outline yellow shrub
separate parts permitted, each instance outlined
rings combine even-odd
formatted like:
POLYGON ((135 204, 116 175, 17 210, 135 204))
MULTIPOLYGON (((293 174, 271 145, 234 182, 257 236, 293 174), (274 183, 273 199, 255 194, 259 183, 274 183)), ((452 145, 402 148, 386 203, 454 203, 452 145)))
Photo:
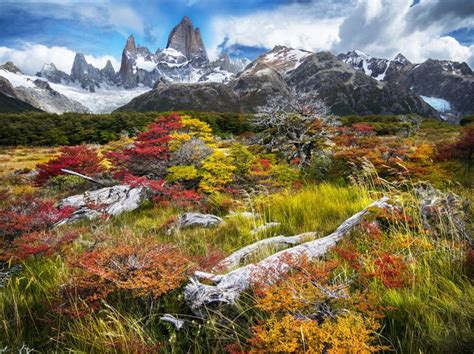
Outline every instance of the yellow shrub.
POLYGON ((166 179, 171 182, 173 182, 185 180, 189 180, 197 178, 199 177, 198 171, 194 166, 188 165, 185 166, 179 165, 175 166, 173 166, 169 168, 168 169, 168 173, 166 179))
POLYGON ((225 155, 222 151, 217 150, 202 162, 202 171, 201 175, 202 179, 199 186, 203 192, 211 194, 219 190, 225 185, 233 180, 233 173, 236 168, 233 164, 233 160, 225 155))
POLYGON ((317 320, 306 318, 299 319, 290 314, 285 315, 282 319, 272 316, 261 325, 254 327, 255 335, 251 340, 252 348, 251 352, 281 352, 292 353, 297 352, 338 354, 343 353, 372 353, 389 348, 371 344, 376 340, 376 332, 380 326, 374 319, 362 317, 359 313, 347 312, 334 319, 328 319, 319 325, 317 320))

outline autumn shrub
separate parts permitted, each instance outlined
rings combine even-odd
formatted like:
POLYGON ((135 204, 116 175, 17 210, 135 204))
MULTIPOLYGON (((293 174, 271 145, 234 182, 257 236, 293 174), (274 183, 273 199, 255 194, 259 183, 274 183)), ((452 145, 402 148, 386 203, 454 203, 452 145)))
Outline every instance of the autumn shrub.
POLYGON ((69 300, 78 298, 84 301, 93 309, 100 305, 100 301, 106 299, 113 294, 122 294, 131 298, 146 297, 156 298, 180 286, 187 277, 193 266, 193 262, 174 246, 167 244, 160 244, 152 240, 148 240, 145 247, 141 244, 128 244, 122 243, 106 246, 90 251, 86 251, 71 262, 74 267, 80 270, 77 276, 68 285, 65 289, 65 295, 69 300))
POLYGON ((331 163, 324 166, 327 170, 328 175, 332 177, 339 176, 357 178, 359 173, 369 164, 373 167, 379 178, 397 182, 404 181, 429 180, 435 183, 442 183, 449 175, 449 171, 445 171, 434 163, 435 150, 432 144, 415 142, 410 139, 402 139, 398 137, 382 137, 374 135, 370 128, 356 124, 354 128, 340 127, 334 130, 332 138, 334 145, 330 157, 331 163))
POLYGON ((68 217, 73 213, 74 209, 70 207, 57 208, 54 200, 41 199, 36 194, 26 194, 19 196, 15 196, 5 192, 2 196, 2 202, 0 206, 0 234, 3 241, 10 241, 19 236, 28 232, 44 230, 52 226, 59 221, 68 217))
POLYGON ((58 253, 75 240, 80 234, 81 230, 77 230, 67 231, 62 233, 55 230, 47 231, 43 230, 24 234, 16 238, 10 243, 0 250, 0 260, 18 262, 26 259, 30 256, 39 256, 48 257, 58 253))
POLYGON ((341 353, 370 353, 382 351, 388 347, 375 344, 378 340, 377 332, 380 328, 380 324, 372 318, 365 318, 360 314, 349 312, 336 317, 334 320, 328 320, 321 323, 313 319, 301 317, 297 315, 288 314, 280 318, 274 316, 254 328, 255 335, 251 340, 251 353, 270 352, 301 353, 299 352, 328 353, 334 354, 341 353))
POLYGON ((253 336, 250 340, 250 351, 256 352, 263 351, 290 352, 322 352, 335 353, 355 351, 368 353, 375 352, 388 348, 379 344, 377 335, 380 328, 379 319, 381 315, 377 308, 370 303, 369 292, 363 292, 349 293, 348 284, 333 282, 331 273, 338 265, 337 261, 311 263, 304 259, 299 259, 295 265, 297 269, 292 272, 284 279, 273 285, 258 284, 256 291, 258 296, 256 306, 269 315, 264 320, 253 327, 253 336))
POLYGON ((456 141, 450 144, 438 144, 436 158, 441 161, 452 160, 459 160, 463 162, 468 165, 471 165, 474 158, 474 126, 467 126, 463 131, 456 141))
POLYGON ((101 163, 101 159, 95 149, 82 145, 78 146, 68 147, 62 147, 59 156, 51 160, 46 163, 37 165, 38 173, 35 180, 36 185, 41 186, 45 184, 50 178, 65 174, 61 169, 67 169, 93 177, 105 171, 101 163))
POLYGON ((182 127, 181 118, 176 114, 172 114, 167 116, 162 116, 149 126, 149 129, 139 134, 132 145, 126 147, 118 151, 112 151, 107 154, 107 158, 112 161, 113 165, 118 172, 129 173, 138 176, 148 175, 157 178, 161 178, 165 176, 171 154, 169 144, 172 139, 171 134, 182 127))
POLYGON ((141 186, 147 188, 149 195, 154 202, 162 206, 172 205, 172 206, 180 208, 187 208, 200 205, 205 200, 204 195, 194 190, 185 188, 179 183, 175 183, 171 184, 166 182, 166 180, 162 179, 154 180, 156 179, 150 179, 146 177, 139 177, 128 174, 126 174, 122 177, 124 182, 132 186, 141 186))
POLYGON ((218 191, 233 180, 233 173, 236 168, 233 164, 232 158, 225 155, 222 151, 217 150, 202 162, 202 172, 201 174, 202 178, 199 184, 199 188, 206 193, 213 193, 218 191))

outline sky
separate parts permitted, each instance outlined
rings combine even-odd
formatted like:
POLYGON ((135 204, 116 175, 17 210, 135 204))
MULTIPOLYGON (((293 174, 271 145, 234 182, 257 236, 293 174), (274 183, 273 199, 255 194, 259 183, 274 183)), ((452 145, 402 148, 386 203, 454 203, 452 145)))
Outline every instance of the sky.
POLYGON ((87 61, 101 68, 110 59, 115 69, 119 70, 121 54, 127 37, 133 34, 137 43, 147 47, 153 52, 158 48, 165 48, 169 31, 185 16, 190 17, 196 27, 200 28, 210 58, 215 59, 223 50, 234 56, 244 56, 252 59, 276 45, 281 45, 313 51, 329 50, 337 54, 355 49, 363 51, 370 55, 390 59, 400 52, 413 62, 420 62, 429 58, 465 61, 474 69, 474 0, 141 0, 98 0, 92 1, 60 0, 26 1, 0 0, 0 63, 11 60, 24 72, 34 74, 46 63, 54 62, 59 69, 69 73, 76 52, 84 52, 87 61))

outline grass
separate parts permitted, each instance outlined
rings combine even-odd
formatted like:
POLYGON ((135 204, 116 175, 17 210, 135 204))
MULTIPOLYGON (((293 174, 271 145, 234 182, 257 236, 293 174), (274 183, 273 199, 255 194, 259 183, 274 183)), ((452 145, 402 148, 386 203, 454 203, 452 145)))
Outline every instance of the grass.
MULTIPOLYGON (((65 254, 49 258, 33 257, 22 263, 23 271, 8 280, 0 291, 0 348, 5 347, 12 351, 23 346, 46 352, 195 352, 200 353, 223 352, 226 345, 236 341, 243 341, 251 335, 251 326, 263 317, 254 307, 254 300, 251 293, 245 294, 237 307, 225 313, 214 313, 205 321, 198 321, 185 305, 181 289, 177 289, 156 300, 131 298, 126 296, 109 299, 99 311, 77 319, 70 319, 51 311, 51 306, 57 299, 62 285, 71 279, 72 272, 65 254), (158 320, 163 313, 177 314, 188 321, 187 327, 178 332, 170 325, 158 320)), ((472 282, 472 265, 465 263, 466 247, 461 240, 454 240, 446 234, 435 237, 417 232, 401 224, 384 231, 382 240, 375 243, 359 232, 354 233, 352 241, 362 250, 370 249, 387 250, 409 261, 411 280, 409 286, 399 289, 389 289, 376 282, 370 284, 377 295, 377 302, 387 308, 382 337, 398 353, 469 352, 473 347, 474 290, 472 282)), ((151 203, 145 204, 139 209, 102 222, 97 221, 80 223, 87 229, 67 254, 79 253, 96 242, 113 242, 121 240, 144 244, 150 239, 173 244, 190 256, 203 256, 216 249, 225 255, 258 240, 275 235, 293 235, 314 230, 321 236, 329 234, 343 221, 376 199, 367 188, 324 183, 319 185, 309 184, 297 191, 284 191, 268 195, 255 196, 237 206, 236 211, 251 211, 257 216, 253 219, 240 216, 223 216, 226 223, 216 228, 167 231, 166 227, 171 219, 183 211, 175 208, 156 206, 151 203), (271 221, 282 223, 279 227, 255 234, 251 232, 255 227, 271 221)), ((37 148, 33 149, 0 150, 1 169, 0 174, 4 176, 19 168, 30 168, 54 155, 58 150, 37 148)), ((417 204, 409 190, 398 200, 406 206, 417 204)), ((455 186, 467 199, 474 200, 472 189, 455 186)), ((251 260, 256 261, 274 250, 266 250, 251 260)), ((3 178, 2 183, 11 188, 26 188, 9 184, 3 178)), ((419 226, 421 220, 415 217, 413 222, 419 226)), ((400 193, 391 186, 391 192, 400 193)), ((336 256, 332 252, 328 258, 336 256)))

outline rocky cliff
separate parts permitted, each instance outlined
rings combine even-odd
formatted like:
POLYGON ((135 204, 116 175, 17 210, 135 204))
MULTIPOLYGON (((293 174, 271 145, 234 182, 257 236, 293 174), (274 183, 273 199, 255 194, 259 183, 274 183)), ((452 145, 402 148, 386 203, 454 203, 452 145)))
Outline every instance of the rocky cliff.
POLYGON ((185 16, 178 25, 173 28, 169 35, 166 48, 171 48, 183 53, 186 58, 195 66, 202 66, 208 64, 209 60, 207 54, 201 35, 199 28, 194 28, 192 21, 189 17, 185 16))

